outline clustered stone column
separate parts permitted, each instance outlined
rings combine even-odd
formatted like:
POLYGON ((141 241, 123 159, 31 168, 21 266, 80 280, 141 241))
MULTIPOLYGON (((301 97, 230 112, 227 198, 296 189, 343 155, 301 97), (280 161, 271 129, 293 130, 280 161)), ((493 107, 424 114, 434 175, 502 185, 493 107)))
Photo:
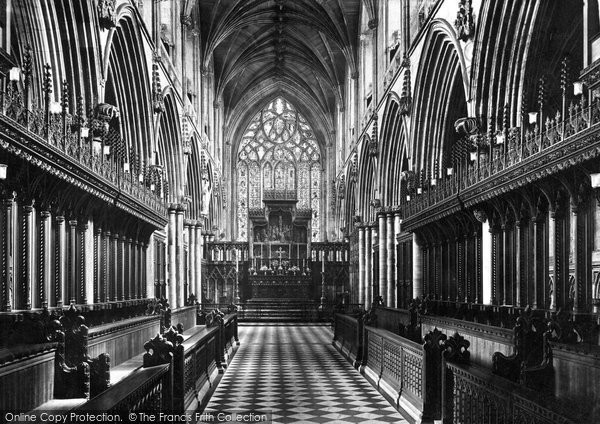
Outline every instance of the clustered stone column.
POLYGON ((359 237, 359 302, 368 308, 374 300, 374 296, 381 295, 386 306, 397 307, 397 287, 396 256, 397 236, 400 230, 400 211, 396 209, 382 209, 378 214, 377 222, 358 225, 359 237), (377 243, 378 257, 378 262, 373 264, 373 234, 377 231, 378 239, 377 243), (379 288, 378 293, 373 293, 373 267, 377 267, 379 288))
POLYGON ((201 231, 202 226, 198 221, 192 220, 184 220, 184 226, 188 236, 188 257, 189 271, 188 294, 194 294, 197 302, 201 302, 201 270, 203 235, 201 231))
POLYGON ((398 274, 399 263, 402 259, 398 257, 398 237, 401 232, 401 224, 402 222, 400 209, 396 208, 393 212, 393 230, 392 234, 393 240, 392 251, 394 256, 393 267, 392 281, 394 281, 394 290, 396 294, 394 297, 394 307, 400 307, 397 302, 398 297, 398 291, 400 290, 398 286, 400 278, 398 274))
POLYGON ((366 288, 365 285, 365 250, 366 252, 365 243, 365 228, 363 224, 358 224, 358 240, 359 262, 359 276, 358 299, 358 304, 366 306, 365 297, 366 288))
POLYGON ((203 244, 202 226, 201 222, 197 221, 196 222, 193 228, 194 228, 196 240, 195 249, 195 262, 196 264, 194 281, 195 279, 195 292, 198 303, 203 301, 202 295, 201 272, 201 267, 203 255, 203 251, 202 251, 204 243, 203 244))
POLYGON ((176 232, 176 210, 175 205, 171 205, 168 211, 169 218, 168 229, 168 252, 167 254, 169 262, 168 267, 168 280, 167 284, 168 288, 167 295, 170 304, 172 308, 176 307, 177 294, 176 289, 177 282, 176 275, 176 232))
POLYGON ((195 254, 196 236, 195 229, 195 225, 193 221, 186 219, 184 222, 185 231, 188 236, 188 296, 192 294, 196 297, 195 272, 196 265, 195 254))
POLYGON ((365 227, 365 271, 364 283, 365 291, 365 307, 368 308, 370 307, 373 301, 373 292, 372 269, 373 265, 372 240, 372 225, 368 224, 365 227))
POLYGON ((378 261, 379 259, 378 267, 379 271, 378 275, 379 285, 379 291, 378 295, 382 296, 386 306, 388 305, 386 297, 387 297, 387 252, 386 245, 387 247, 386 224, 386 215, 383 211, 378 214, 378 261))
POLYGON ((184 237, 184 228, 183 223, 184 219, 185 205, 178 204, 176 208, 176 259, 177 265, 176 271, 177 303, 173 307, 181 307, 185 305, 185 266, 184 237))
POLYGON ((388 307, 396 307, 396 292, 395 275, 394 271, 395 267, 395 245, 394 241, 395 237, 394 224, 394 216, 392 212, 388 212, 386 215, 387 224, 386 229, 386 250, 387 264, 386 269, 387 291, 384 295, 386 300, 385 303, 388 307))

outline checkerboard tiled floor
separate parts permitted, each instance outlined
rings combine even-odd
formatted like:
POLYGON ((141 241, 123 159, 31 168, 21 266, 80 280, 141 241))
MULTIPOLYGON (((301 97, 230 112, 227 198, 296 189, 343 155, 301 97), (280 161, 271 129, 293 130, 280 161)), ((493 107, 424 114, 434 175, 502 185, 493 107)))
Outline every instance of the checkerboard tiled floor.
POLYGON ((239 335, 241 345, 206 408, 205 413, 233 413, 256 414, 271 413, 272 423, 406 423, 399 413, 331 346, 331 333, 327 328, 316 326, 249 326, 240 328, 239 335))

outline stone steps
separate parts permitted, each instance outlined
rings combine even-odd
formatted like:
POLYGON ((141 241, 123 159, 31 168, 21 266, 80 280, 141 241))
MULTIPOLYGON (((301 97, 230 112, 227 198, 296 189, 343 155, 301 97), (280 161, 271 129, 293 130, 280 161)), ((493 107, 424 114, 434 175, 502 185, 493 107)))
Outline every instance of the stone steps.
POLYGON ((319 322, 323 321, 322 317, 318 310, 318 302, 301 300, 295 299, 267 298, 249 299, 243 307, 243 311, 239 315, 239 320, 243 322, 319 322))

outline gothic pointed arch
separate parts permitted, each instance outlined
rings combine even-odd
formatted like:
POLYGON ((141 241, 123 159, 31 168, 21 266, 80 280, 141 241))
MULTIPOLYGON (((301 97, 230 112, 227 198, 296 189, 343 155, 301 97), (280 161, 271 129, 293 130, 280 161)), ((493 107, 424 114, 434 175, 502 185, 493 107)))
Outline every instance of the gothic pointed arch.
POLYGON ((431 179, 435 173, 437 178, 444 167, 451 167, 454 160, 463 160, 464 158, 452 158, 452 150, 459 140, 453 125, 457 119, 468 116, 469 81, 462 49, 455 36, 454 30, 447 21, 438 20, 433 22, 427 36, 416 79, 415 100, 415 110, 412 117, 413 138, 411 153, 414 170, 423 179, 431 179))
POLYGON ((237 239, 244 242, 248 237, 248 211, 262 208, 265 191, 286 192, 294 194, 298 200, 296 207, 302 210, 310 210, 312 215, 311 227, 313 241, 321 240, 322 233, 321 205, 322 193, 322 153, 310 123, 288 100, 278 96, 257 113, 247 126, 238 145, 236 158, 237 198, 237 239))
POLYGON ((141 39, 140 29, 129 8, 125 8, 117 26, 111 30, 106 47, 105 68, 103 72, 106 80, 102 102, 117 106, 120 114, 121 129, 121 136, 127 143, 125 156, 132 165, 141 168, 146 164, 153 153, 153 149, 148 140, 152 140, 152 130, 153 114, 151 108, 151 91, 149 74, 141 39))
POLYGON ((375 210, 371 207, 371 203, 376 197, 376 176, 375 171, 376 167, 374 157, 369 152, 368 146, 371 142, 371 138, 367 135, 365 135, 359 155, 358 164, 358 191, 359 195, 357 208, 359 209, 361 218, 366 222, 375 220, 375 210))
POLYGON ((391 93, 383 115, 380 140, 381 140, 381 151, 380 182, 379 186, 382 187, 381 200, 383 205, 391 206, 399 204, 401 199, 401 173, 408 170, 408 161, 406 155, 407 145, 406 147, 407 139, 406 128, 403 117, 399 113, 399 98, 395 93, 391 93))

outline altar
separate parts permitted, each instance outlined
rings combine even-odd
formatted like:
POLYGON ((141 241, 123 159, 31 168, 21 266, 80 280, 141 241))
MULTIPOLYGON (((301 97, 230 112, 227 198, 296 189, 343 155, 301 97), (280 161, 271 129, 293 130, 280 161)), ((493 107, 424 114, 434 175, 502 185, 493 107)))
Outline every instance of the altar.
POLYGON ((265 208, 249 210, 249 218, 251 231, 249 240, 251 256, 248 277, 248 291, 252 299, 268 299, 279 298, 303 300, 311 300, 315 299, 310 263, 310 222, 312 215, 310 210, 297 210, 296 205, 297 200, 295 191, 270 190, 265 192, 264 201, 265 208))
POLYGON ((306 300, 314 298, 314 293, 312 281, 310 276, 292 276, 270 275, 257 275, 249 277, 249 283, 251 287, 251 295, 252 299, 291 299, 306 300))

